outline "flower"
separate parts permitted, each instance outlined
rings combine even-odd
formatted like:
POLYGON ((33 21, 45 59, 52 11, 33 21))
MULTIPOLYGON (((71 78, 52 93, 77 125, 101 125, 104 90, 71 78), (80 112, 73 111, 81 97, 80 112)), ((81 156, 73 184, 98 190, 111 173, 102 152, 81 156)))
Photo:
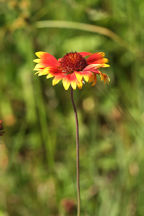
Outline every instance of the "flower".
POLYGON ((68 213, 70 215, 74 213, 75 213, 76 209, 76 204, 74 200, 70 199, 63 199, 61 202, 61 204, 67 214, 68 213))
POLYGON ((3 122, 4 121, 0 120, 0 135, 1 137, 4 133, 3 122))
POLYGON ((46 52, 41 52, 41 51, 35 53, 38 58, 33 61, 37 63, 34 69, 38 75, 39 76, 46 75, 46 79, 54 77, 53 78, 52 83, 52 85, 56 85, 58 83, 62 80, 63 85, 65 90, 66 90, 71 86, 74 90, 78 85, 78 88, 82 88, 84 81, 92 83, 93 87, 96 83, 97 79, 96 75, 99 75, 101 79, 105 83, 110 81, 109 76, 104 73, 103 73, 98 69, 102 68, 109 67, 108 63, 107 65, 108 59, 103 57, 106 55, 102 52, 97 52, 93 54, 88 52, 72 52, 68 53, 64 56, 61 58, 57 60, 55 57, 50 54, 46 52))

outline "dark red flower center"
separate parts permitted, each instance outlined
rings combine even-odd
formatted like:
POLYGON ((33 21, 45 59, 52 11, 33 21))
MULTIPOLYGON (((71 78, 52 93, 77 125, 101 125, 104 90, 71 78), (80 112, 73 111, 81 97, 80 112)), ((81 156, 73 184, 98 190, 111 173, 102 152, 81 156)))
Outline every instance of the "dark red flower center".
POLYGON ((86 62, 85 58, 82 57, 79 53, 75 52, 73 52, 66 54, 62 59, 61 57, 60 63, 60 67, 63 72, 67 73, 71 73, 75 71, 81 71, 87 66, 87 62, 86 62))

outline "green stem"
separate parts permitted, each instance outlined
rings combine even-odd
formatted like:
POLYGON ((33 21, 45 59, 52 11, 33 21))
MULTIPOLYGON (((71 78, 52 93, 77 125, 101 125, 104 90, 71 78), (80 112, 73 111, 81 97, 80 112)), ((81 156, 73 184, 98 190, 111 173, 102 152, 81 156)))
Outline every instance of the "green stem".
POLYGON ((80 216, 80 175, 79 160, 79 127, 78 118, 76 106, 74 102, 73 91, 72 87, 71 90, 71 99, 72 103, 75 116, 76 126, 76 172, 77 176, 76 174, 77 190, 77 216, 80 216))

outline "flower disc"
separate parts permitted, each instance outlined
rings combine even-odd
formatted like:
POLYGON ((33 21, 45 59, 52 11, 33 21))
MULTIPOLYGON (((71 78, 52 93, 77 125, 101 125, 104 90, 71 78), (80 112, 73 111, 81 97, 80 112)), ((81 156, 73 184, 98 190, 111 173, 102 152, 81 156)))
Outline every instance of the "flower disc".
POLYGON ((62 70, 64 72, 68 74, 69 73, 71 73, 75 71, 82 71, 87 65, 85 58, 82 57, 79 53, 75 52, 73 52, 66 54, 62 59, 61 57, 60 63, 60 67, 62 70))

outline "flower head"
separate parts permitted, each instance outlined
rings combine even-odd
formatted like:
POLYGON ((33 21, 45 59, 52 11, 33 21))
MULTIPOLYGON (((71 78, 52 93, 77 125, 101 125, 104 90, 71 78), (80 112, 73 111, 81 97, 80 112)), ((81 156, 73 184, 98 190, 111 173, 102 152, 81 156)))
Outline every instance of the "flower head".
POLYGON ((3 122, 4 121, 0 120, 0 135, 1 137, 4 133, 3 122))
POLYGON ((103 83, 109 82, 109 76, 104 73, 103 73, 99 70, 100 68, 109 67, 108 63, 107 65, 108 59, 103 57, 106 55, 102 52, 98 52, 93 54, 88 52, 72 52, 68 53, 64 56, 61 58, 57 60, 55 57, 50 54, 46 52, 36 52, 36 56, 39 58, 33 61, 37 63, 34 69, 35 70, 37 71, 38 76, 46 75, 46 79, 54 77, 53 78, 52 84, 55 85, 61 81, 62 80, 63 85, 66 91, 70 86, 75 90, 78 85, 78 88, 82 88, 84 81, 89 82, 91 82, 93 87, 96 83, 97 79, 96 75, 99 75, 101 79, 105 82, 103 83))
POLYGON ((68 213, 70 215, 74 213, 75 213, 76 209, 76 204, 74 200, 70 199, 63 199, 61 202, 61 204, 67 214, 68 213))

